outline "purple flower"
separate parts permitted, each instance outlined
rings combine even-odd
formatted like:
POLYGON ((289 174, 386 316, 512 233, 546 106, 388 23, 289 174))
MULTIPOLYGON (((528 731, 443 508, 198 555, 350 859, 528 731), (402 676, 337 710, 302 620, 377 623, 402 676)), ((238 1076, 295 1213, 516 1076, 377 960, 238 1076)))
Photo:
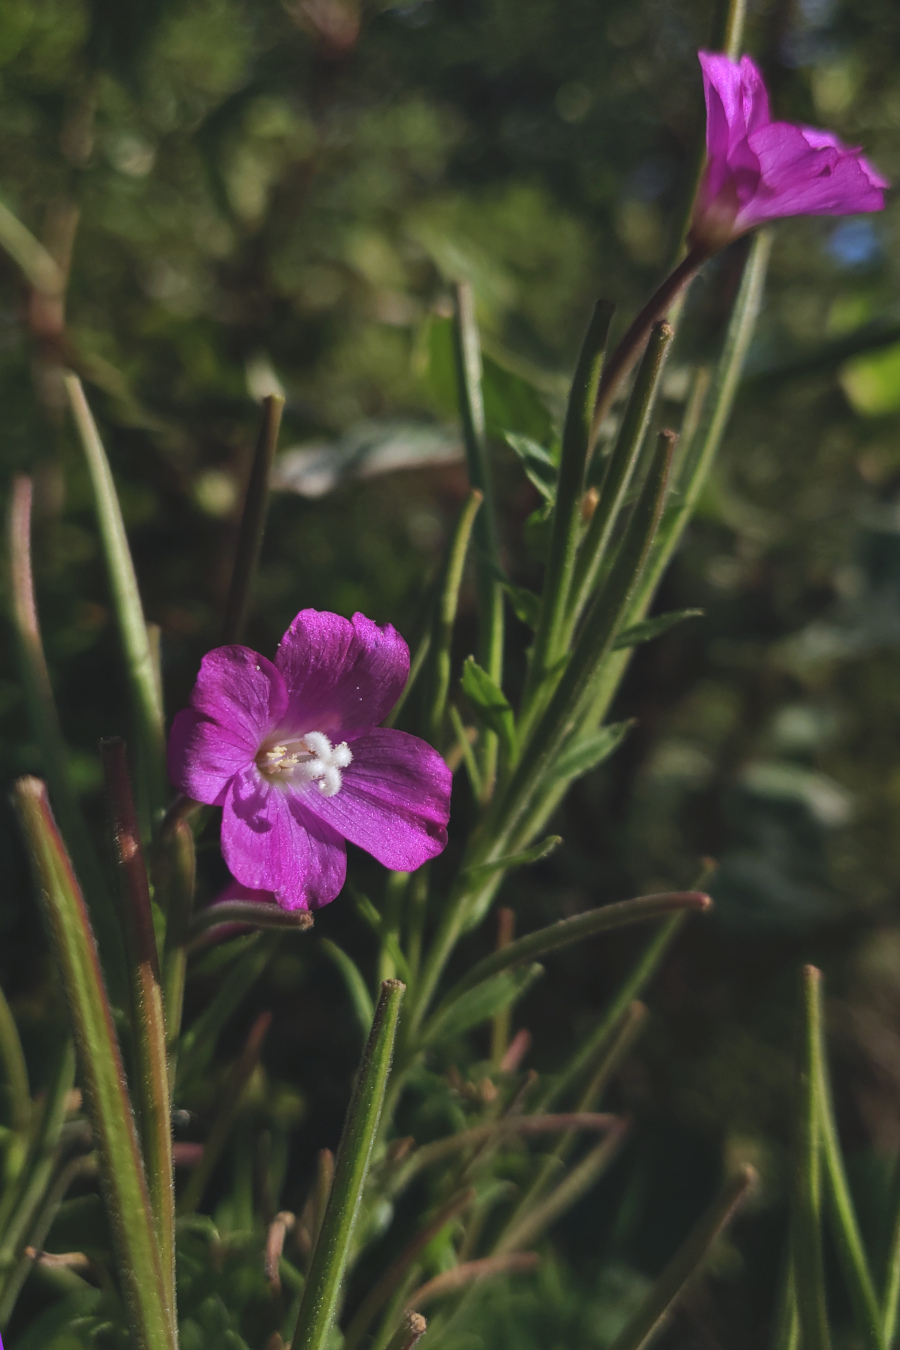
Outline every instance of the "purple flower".
POLYGON ((409 674, 409 648, 391 625, 380 626, 358 613, 350 621, 331 613, 306 610, 299 612, 280 644, 273 663, 243 646, 218 647, 204 657, 189 708, 176 715, 169 742, 169 773, 174 784, 194 800, 223 807, 221 838, 223 856, 237 882, 253 891, 270 891, 285 909, 317 908, 333 900, 345 883, 347 840, 362 847, 389 868, 409 872, 445 848, 452 775, 441 756, 418 737, 377 726, 397 701, 409 674))
POLYGON ((707 160, 691 231, 691 246, 710 254, 754 226, 779 217, 807 214, 843 214, 881 210, 884 206, 884 191, 889 185, 857 150, 849 148, 831 133, 771 119, 767 92, 760 71, 748 56, 735 63, 725 55, 701 52, 699 58, 703 72, 707 114, 707 160))

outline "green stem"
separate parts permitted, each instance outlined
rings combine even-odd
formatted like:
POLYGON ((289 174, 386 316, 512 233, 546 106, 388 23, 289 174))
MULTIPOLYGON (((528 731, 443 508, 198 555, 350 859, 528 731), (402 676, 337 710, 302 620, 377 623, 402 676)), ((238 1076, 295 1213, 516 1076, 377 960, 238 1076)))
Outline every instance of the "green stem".
POLYGON ((701 1268, 714 1242, 730 1222, 756 1180, 756 1173, 752 1167, 744 1165, 733 1180, 729 1181, 698 1222, 686 1241, 659 1276, 643 1303, 614 1342, 610 1350, 640 1350, 664 1327, 675 1304, 691 1280, 701 1268))
POLYGON ((157 943, 154 930, 149 887, 138 822, 130 784, 125 743, 118 737, 101 741, 109 817, 119 881, 121 923, 131 984, 131 1022, 137 1119, 168 1302, 175 1309, 174 1183, 167 1041, 157 943))
POLYGON ((552 529, 539 618, 529 664, 523 706, 526 710, 535 699, 541 701, 540 692, 550 677, 558 658, 571 579, 581 527, 581 507, 590 442, 591 420, 599 383, 601 369, 614 309, 608 302, 599 301, 595 306, 580 352, 569 396, 563 434, 557 492, 553 512, 552 529))
MULTIPOLYGON (((498 686, 502 685, 504 624, 503 595, 492 478, 488 453, 482 387, 482 364, 472 288, 466 281, 454 286, 454 324, 453 331, 458 393, 470 485, 482 494, 483 504, 474 523, 479 624, 478 662, 498 686)), ((480 773, 484 791, 489 796, 492 790, 496 771, 498 744, 495 733, 484 729, 480 744, 480 773)))
POLYGON ((462 508, 449 543, 439 588, 429 653, 429 685, 426 697, 426 737, 438 747, 442 742, 447 701, 451 678, 451 646, 465 561, 470 537, 477 513, 483 501, 483 493, 474 487, 462 508))
POLYGON ((674 333, 669 324, 662 322, 653 327, 600 490, 599 499, 580 550, 569 595, 567 633, 571 630, 589 600, 611 541, 613 531, 636 467, 654 404, 661 375, 674 333))
POLYGON ((795 1145, 792 1228, 792 1265, 803 1350, 831 1350, 825 1294, 821 1214, 821 1096, 822 1088, 820 971, 807 965, 801 973, 800 994, 800 1021, 797 1068, 798 1074, 795 1116, 795 1145))
POLYGON ((80 382, 74 374, 64 376, 66 390, 85 456, 92 485, 98 523, 119 632, 125 659, 143 781, 151 815, 164 808, 169 795, 167 782, 164 720, 153 656, 121 510, 108 460, 80 382))
POLYGON ((858 1329, 862 1336, 865 1350, 886 1350, 887 1343, 883 1335, 881 1314, 843 1163, 834 1115, 824 1042, 820 1042, 818 1056, 821 1069, 818 1081, 819 1099, 819 1124, 825 1174, 828 1185, 833 1234, 847 1285, 858 1329))
POLYGON ((244 502, 222 635, 223 645, 241 642, 248 609, 251 590, 259 559, 267 514, 270 476, 278 439, 284 400, 281 395, 269 394, 263 400, 263 417, 255 449, 244 502))
POLYGON ((322 1350, 329 1340, 337 1313, 343 1279, 381 1114, 390 1068, 400 1007, 405 987, 399 980, 384 982, 348 1111, 335 1163, 334 1179, 301 1302, 297 1332, 292 1343, 292 1350, 322 1350))
POLYGON ((173 1309, 167 1298, 157 1240, 120 1052, 84 902, 49 806, 45 784, 34 778, 23 778, 15 784, 14 802, 28 847, 67 998, 92 1127, 99 1152, 106 1202, 131 1329, 140 1350, 176 1350, 177 1340, 173 1309))

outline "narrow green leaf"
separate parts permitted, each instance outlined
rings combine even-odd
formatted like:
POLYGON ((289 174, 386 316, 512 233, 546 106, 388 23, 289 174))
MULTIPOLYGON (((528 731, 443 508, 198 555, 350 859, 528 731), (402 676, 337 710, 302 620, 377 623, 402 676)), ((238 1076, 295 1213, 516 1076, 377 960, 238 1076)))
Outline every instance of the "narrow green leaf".
POLYGON ((166 770, 164 721, 152 651, 120 506, 108 460, 79 380, 69 373, 63 379, 87 463, 92 485, 98 523, 120 639, 124 654, 142 776, 147 800, 151 814, 165 806, 169 793, 166 770))
MULTIPOLYGON (((458 395, 470 485, 482 493, 483 503, 475 519, 474 532, 478 612, 478 656, 481 666, 498 686, 502 680, 504 619, 502 587, 497 579, 500 563, 492 476, 488 450, 482 382, 482 362, 472 289, 468 283, 458 283, 454 289, 454 315, 453 336, 458 395)), ((497 736, 489 731, 482 739, 479 749, 479 774, 486 793, 491 793, 496 772, 497 736)))
POLYGON ((323 1350, 329 1343, 340 1300, 341 1289, 388 1081, 400 1008, 405 986, 398 980, 384 982, 348 1111, 335 1163, 334 1177, 322 1225, 318 1236, 300 1306, 298 1325, 290 1350, 323 1350))
POLYGON ((177 1342, 173 1308, 167 1299, 156 1235, 120 1054, 96 950, 82 896, 49 807, 45 785, 38 780, 26 777, 15 784, 14 802, 29 849, 69 1007, 90 1117, 104 1176, 104 1189, 132 1333, 140 1350, 175 1350, 177 1342))
POLYGON ((281 395, 269 394, 263 400, 263 415, 245 495, 222 636, 223 644, 237 643, 241 640, 264 534, 268 504, 270 475, 276 449, 284 401, 281 395))
POLYGON ((553 776, 558 780, 569 780, 582 776, 597 767, 609 758, 635 724, 633 719, 605 726, 597 732, 580 737, 562 751, 556 763, 553 776))
POLYGON ((640 1307, 614 1342, 610 1350, 640 1350, 664 1327, 675 1304, 692 1278, 701 1267, 715 1241, 730 1222, 756 1181, 756 1172, 748 1165, 743 1165, 733 1179, 726 1184, 699 1221, 683 1245, 674 1256, 657 1279, 640 1307))
POLYGON ((491 1018, 497 1013, 509 1007, 523 995, 535 980, 543 974, 543 967, 535 963, 520 969, 504 970, 461 992, 459 996, 447 999, 436 1011, 422 1031, 421 1042, 423 1046, 454 1039, 491 1018))
POLYGON ((498 870, 506 871, 531 864, 548 856, 558 848, 563 841, 561 836, 551 835, 528 849, 466 870, 465 876, 468 881, 476 881, 498 870))
POLYGON ((512 754, 515 741, 515 723, 513 711, 505 695, 491 676, 470 656, 465 660, 461 680, 461 687, 475 714, 483 724, 497 735, 508 754, 512 754))
POLYGON ((374 1006, 365 981, 357 965, 347 953, 329 939, 320 939, 320 947, 333 962, 343 978, 357 1021, 365 1034, 371 1026, 374 1013, 374 1006))
POLYGON ((120 916, 131 983, 131 1034, 135 1081, 134 1090, 139 1132, 168 1303, 175 1308, 174 1176, 172 1155, 171 1108, 161 974, 151 906, 149 884, 129 777, 125 744, 119 737, 101 741, 108 809, 119 883, 120 916))
POLYGON ((559 467, 557 461, 545 447, 528 436, 508 431, 504 431, 504 440, 517 456, 527 476, 546 501, 551 503, 555 500, 559 474, 559 467))
POLYGON ((661 635, 686 619, 704 616, 704 610, 695 608, 688 608, 683 610, 668 612, 640 622, 623 629, 615 639, 612 649, 619 650, 635 646, 651 640, 661 635))
POLYGON ((821 974, 815 967, 807 966, 801 971, 795 1115, 795 1150, 791 1225, 792 1265, 803 1350, 830 1350, 831 1343, 826 1302, 821 1210, 821 1113, 820 1104, 822 1071, 821 1056, 821 974))
POLYGON ((164 1015, 167 1039, 169 1089, 174 1090, 181 1033, 189 940, 196 881, 196 863, 194 835, 188 820, 177 819, 163 824, 154 843, 153 870, 155 898, 165 918, 165 941, 162 970, 164 1015))
POLYGON ((610 904, 554 923, 516 940, 495 951, 471 968, 446 997, 441 1007, 448 1007, 472 988, 499 972, 543 957, 551 952, 594 935, 639 922, 661 918, 675 911, 707 912, 712 903, 708 894, 693 892, 655 894, 610 904))

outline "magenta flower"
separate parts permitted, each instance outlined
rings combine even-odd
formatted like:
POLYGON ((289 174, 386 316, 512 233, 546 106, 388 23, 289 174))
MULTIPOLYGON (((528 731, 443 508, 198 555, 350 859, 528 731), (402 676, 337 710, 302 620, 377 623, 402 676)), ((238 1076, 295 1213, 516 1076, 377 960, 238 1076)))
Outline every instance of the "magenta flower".
POLYGON ((831 133, 771 119, 767 92, 760 71, 747 55, 738 63, 721 54, 701 52, 699 58, 703 72, 707 114, 707 162, 690 235, 692 248, 711 254, 754 226, 779 217, 808 214, 843 214, 881 210, 884 206, 884 191, 889 185, 857 150, 849 148, 831 133))
POLYGON ((358 613, 349 621, 332 613, 305 610, 298 614, 279 645, 274 663, 238 644, 215 649, 204 657, 189 708, 176 715, 169 742, 169 773, 174 784, 194 800, 223 807, 221 838, 223 856, 237 882, 253 891, 270 891, 285 909, 317 908, 333 900, 343 886, 346 870, 346 840, 363 847, 388 868, 409 872, 445 848, 452 775, 440 754, 416 736, 377 726, 397 701, 409 674, 409 647, 391 625, 380 626, 358 613))

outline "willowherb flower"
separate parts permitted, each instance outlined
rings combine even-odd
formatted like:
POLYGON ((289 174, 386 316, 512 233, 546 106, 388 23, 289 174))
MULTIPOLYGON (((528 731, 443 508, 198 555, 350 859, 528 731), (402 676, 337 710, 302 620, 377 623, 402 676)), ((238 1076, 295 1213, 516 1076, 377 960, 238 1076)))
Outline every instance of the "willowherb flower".
POLYGON ((767 90, 757 66, 747 55, 738 63, 721 54, 700 52, 707 112, 707 161, 690 234, 691 248, 709 255, 746 231, 774 218, 808 214, 844 214, 882 210, 885 190, 890 185, 856 149, 847 147, 832 133, 771 119, 767 90))
POLYGON ((298 614, 280 643, 274 663, 239 644, 215 649, 204 657, 189 707, 176 715, 169 740, 169 773, 174 784, 194 800, 223 807, 221 838, 223 856, 235 880, 250 890, 271 892, 285 909, 313 909, 330 902, 344 886, 347 840, 362 847, 387 867, 409 872, 445 848, 452 775, 440 754, 417 737, 377 725, 392 709, 409 678, 409 647, 391 625, 380 626, 358 613, 351 621, 327 612, 304 610, 298 614))

